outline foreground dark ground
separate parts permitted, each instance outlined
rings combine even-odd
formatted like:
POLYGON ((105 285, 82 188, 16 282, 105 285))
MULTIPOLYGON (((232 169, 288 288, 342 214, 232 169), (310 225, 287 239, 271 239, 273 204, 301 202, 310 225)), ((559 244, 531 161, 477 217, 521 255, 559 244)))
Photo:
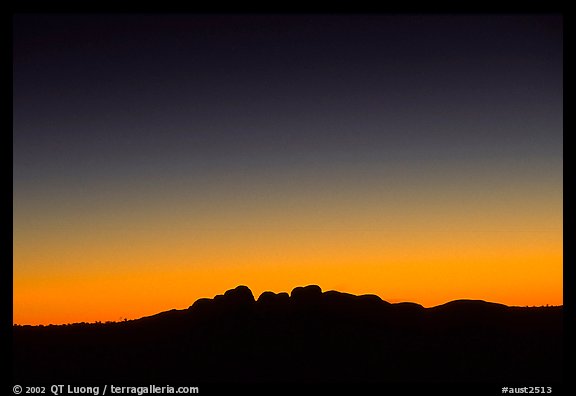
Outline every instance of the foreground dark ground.
POLYGON ((79 324, 60 326, 15 326, 13 343, 14 383, 37 382, 84 383, 91 381, 108 382, 203 382, 376 382, 399 381, 422 382, 446 381, 497 382, 522 382, 526 384, 546 384, 562 381, 562 358, 563 320, 562 307, 519 308, 480 301, 458 300, 431 309, 410 303, 390 304, 373 295, 358 296, 332 291, 322 293, 318 286, 295 288, 291 294, 265 292, 256 301, 248 288, 240 286, 212 299, 200 299, 187 310, 174 310, 133 321, 103 324, 79 324))

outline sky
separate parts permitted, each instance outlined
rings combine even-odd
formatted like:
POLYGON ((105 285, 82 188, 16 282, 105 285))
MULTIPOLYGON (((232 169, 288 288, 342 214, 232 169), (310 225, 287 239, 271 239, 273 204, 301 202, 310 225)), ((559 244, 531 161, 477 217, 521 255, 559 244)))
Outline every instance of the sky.
POLYGON ((562 17, 558 15, 286 14, 15 14, 13 22, 13 318, 16 325, 128 320, 175 308, 186 308, 199 298, 212 297, 243 283, 257 296, 265 290, 279 292, 310 284, 354 294, 376 294, 390 302, 411 301, 429 307, 464 297, 521 306, 562 305, 563 228, 562 17))

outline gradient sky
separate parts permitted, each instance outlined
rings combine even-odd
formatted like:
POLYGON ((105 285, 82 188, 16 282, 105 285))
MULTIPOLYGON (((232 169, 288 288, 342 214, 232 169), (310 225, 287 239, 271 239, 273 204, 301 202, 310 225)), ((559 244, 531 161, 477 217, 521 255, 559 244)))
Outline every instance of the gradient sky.
POLYGON ((240 284, 248 285, 256 296, 267 289, 278 292, 313 283, 327 290, 377 294, 389 302, 412 301, 428 307, 463 297, 516 305, 560 305, 562 301, 562 17, 554 15, 131 15, 21 14, 14 16, 13 138, 14 324, 60 323, 133 318, 191 305, 197 298, 212 297, 240 284))

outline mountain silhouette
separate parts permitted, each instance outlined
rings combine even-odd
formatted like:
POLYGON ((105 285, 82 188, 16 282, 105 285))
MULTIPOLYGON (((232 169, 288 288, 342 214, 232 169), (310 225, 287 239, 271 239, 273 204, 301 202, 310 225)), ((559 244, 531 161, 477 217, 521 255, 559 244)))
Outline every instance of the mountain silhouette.
POLYGON ((14 383, 48 382, 56 378, 64 384, 92 381, 125 382, 134 381, 227 382, 384 382, 410 381, 414 382, 455 381, 524 381, 549 383, 562 380, 563 307, 514 307, 477 300, 457 300, 430 309, 414 303, 389 303, 374 295, 359 296, 335 291, 322 292, 320 286, 295 287, 290 294, 265 292, 256 299, 248 286, 239 286, 211 299, 199 299, 187 309, 169 311, 135 320, 115 323, 48 326, 13 326, 14 383))

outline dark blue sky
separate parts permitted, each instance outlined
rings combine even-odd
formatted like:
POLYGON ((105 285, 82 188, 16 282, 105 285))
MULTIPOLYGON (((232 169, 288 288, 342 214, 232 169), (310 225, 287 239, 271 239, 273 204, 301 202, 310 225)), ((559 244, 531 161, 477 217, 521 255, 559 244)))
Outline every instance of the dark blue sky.
POLYGON ((321 156, 328 161, 467 160, 489 156, 497 160, 515 158, 558 158, 561 152, 562 54, 561 19, 556 16, 267 16, 101 15, 83 16, 19 15, 14 20, 14 137, 16 181, 25 181, 37 173, 112 172, 140 172, 143 165, 186 167, 190 164, 228 167, 227 160, 245 166, 284 163, 290 166, 321 156))

